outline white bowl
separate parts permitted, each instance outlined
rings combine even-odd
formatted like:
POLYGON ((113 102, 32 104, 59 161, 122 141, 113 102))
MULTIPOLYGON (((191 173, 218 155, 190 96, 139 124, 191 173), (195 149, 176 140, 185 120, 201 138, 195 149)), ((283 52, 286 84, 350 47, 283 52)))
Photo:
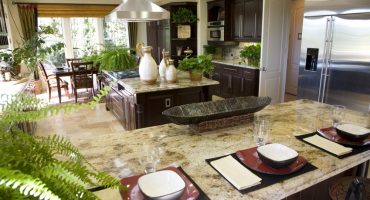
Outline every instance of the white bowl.
POLYGON ((298 157, 298 153, 294 150, 288 147, 281 144, 275 143, 271 144, 268 144, 257 148, 257 152, 261 160, 268 165, 275 168, 280 168, 285 167, 289 165, 295 161, 298 157))
POLYGON ((151 199, 162 200, 178 199, 182 194, 185 188, 185 183, 183 179, 175 172, 170 170, 163 170, 141 176, 138 181, 138 185, 140 189, 144 195, 151 199))
POLYGON ((336 128, 338 135, 350 140, 362 140, 368 138, 368 137, 370 134, 370 130, 356 125, 350 124, 341 124, 343 125, 338 125, 336 128))

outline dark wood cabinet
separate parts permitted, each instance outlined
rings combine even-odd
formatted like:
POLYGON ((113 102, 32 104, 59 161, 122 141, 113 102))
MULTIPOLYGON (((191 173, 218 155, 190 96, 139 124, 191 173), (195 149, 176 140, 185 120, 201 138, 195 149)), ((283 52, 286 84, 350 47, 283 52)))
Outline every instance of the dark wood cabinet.
POLYGON ((258 42, 261 40, 262 20, 262 9, 263 0, 233 0, 232 5, 233 14, 232 15, 232 36, 234 40, 241 41, 254 41, 258 42))
POLYGON ((196 103, 208 100, 208 89, 209 85, 204 87, 198 87, 179 89, 174 90, 164 91, 145 93, 140 93, 136 94, 136 98, 135 102, 137 110, 136 111, 136 128, 140 128, 158 125, 167 123, 171 123, 166 117, 162 115, 163 111, 174 106, 192 103, 196 103))
MULTIPOLYGON (((171 58, 175 60, 175 66, 177 66, 178 60, 185 58, 184 50, 188 47, 193 51, 193 55, 197 55, 197 23, 190 24, 191 28, 191 38, 177 38, 177 28, 178 24, 172 23, 170 18, 170 20, 164 20, 152 22, 147 22, 147 40, 148 46, 152 46, 153 48, 152 56, 159 65, 160 60, 161 62, 162 57, 161 53, 163 49, 169 50, 170 52, 171 58), (177 56, 177 48, 181 48, 181 55, 177 56)), ((180 8, 185 8, 190 9, 197 16, 197 3, 189 2, 177 2, 163 5, 161 6, 172 13, 174 13, 180 8)))
POLYGON ((258 96, 259 73, 259 69, 252 69, 235 66, 231 65, 219 64, 215 64, 215 68, 214 72, 207 76, 210 78, 218 81, 221 83, 217 86, 212 86, 210 90, 211 95, 215 95, 227 98, 243 96, 258 96))

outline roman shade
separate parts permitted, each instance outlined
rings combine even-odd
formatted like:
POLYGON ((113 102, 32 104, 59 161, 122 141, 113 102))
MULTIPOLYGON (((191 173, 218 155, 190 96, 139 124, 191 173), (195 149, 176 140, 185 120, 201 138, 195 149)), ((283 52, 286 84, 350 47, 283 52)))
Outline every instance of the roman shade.
POLYGON ((38 14, 39 17, 102 17, 102 18, 109 14, 117 5, 100 5, 96 4, 94 5, 88 4, 90 5, 78 4, 37 4, 38 14))

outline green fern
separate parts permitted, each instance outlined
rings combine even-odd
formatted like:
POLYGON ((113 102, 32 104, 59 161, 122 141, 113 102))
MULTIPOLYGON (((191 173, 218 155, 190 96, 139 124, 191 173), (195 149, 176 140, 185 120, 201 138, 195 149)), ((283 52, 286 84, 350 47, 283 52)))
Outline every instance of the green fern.
POLYGON ((15 123, 42 119, 62 112, 67 113, 86 107, 93 107, 98 104, 102 97, 108 93, 110 87, 105 87, 101 93, 94 98, 94 101, 83 104, 72 104, 56 106, 47 106, 41 101, 32 96, 22 95, 18 95, 13 98, 12 103, 8 104, 0 117, 0 199, 98 199, 95 195, 85 188, 92 186, 101 185, 105 187, 111 187, 119 189, 126 189, 116 179, 103 172, 99 171, 87 161, 81 153, 67 140, 59 136, 37 137, 31 135, 23 132, 14 126, 15 123))

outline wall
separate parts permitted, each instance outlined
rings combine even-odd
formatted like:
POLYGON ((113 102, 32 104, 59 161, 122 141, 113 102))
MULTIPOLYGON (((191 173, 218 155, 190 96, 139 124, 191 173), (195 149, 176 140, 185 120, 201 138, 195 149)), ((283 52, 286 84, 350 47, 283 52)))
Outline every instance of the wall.
POLYGON ((146 23, 141 22, 139 23, 138 24, 138 30, 137 41, 140 42, 144 42, 144 44, 147 44, 147 34, 146 23))
POLYGON ((12 5, 12 0, 5 0, 3 1, 5 16, 6 14, 6 23, 7 27, 9 44, 9 48, 13 49, 18 47, 22 42, 22 33, 18 11, 17 5, 13 4, 12 5))

